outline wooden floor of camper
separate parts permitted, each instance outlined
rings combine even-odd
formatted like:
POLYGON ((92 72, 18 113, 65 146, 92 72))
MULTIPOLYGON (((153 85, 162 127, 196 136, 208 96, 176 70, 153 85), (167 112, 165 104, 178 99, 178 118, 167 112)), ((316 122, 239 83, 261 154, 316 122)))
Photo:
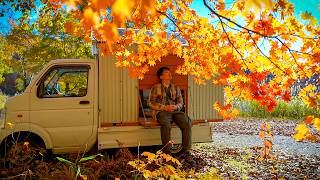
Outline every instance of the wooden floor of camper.
MULTIPOLYGON (((101 126, 98 130, 98 149, 118 148, 120 147, 119 142, 121 146, 128 147, 147 146, 156 145, 161 145, 160 127, 158 123, 157 125, 147 126, 139 125, 123 126, 117 125, 119 126, 104 126, 106 127, 101 126)), ((199 142, 212 142, 212 130, 211 132, 212 123, 208 122, 198 123, 193 124, 192 129, 192 143, 199 142)), ((172 140, 176 143, 181 143, 181 133, 179 128, 174 125, 171 131, 171 136, 172 140)))

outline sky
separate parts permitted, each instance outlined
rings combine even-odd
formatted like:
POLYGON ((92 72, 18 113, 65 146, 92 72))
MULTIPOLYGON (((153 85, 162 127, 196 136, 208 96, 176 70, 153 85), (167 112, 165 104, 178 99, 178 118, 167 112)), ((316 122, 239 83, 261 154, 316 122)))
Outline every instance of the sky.
MULTIPOLYGON (((293 3, 295 7, 295 16, 300 17, 301 13, 306 11, 311 12, 312 15, 317 18, 319 25, 320 23, 320 0, 289 0, 289 2, 293 3)), ((192 4, 191 3, 191 8, 195 9, 197 13, 201 16, 206 17, 210 17, 209 15, 209 11, 205 6, 204 8, 203 1, 201 0, 194 0, 192 4)), ((20 14, 22 13, 11 13, 13 12, 9 13, 4 17, 0 17, 0 34, 3 33, 7 33, 10 27, 7 22, 9 16, 14 16, 12 17, 17 18, 22 15, 20 14)), ((226 4, 230 4, 235 0, 225 0, 226 4)), ((35 14, 33 14, 32 18, 36 18, 38 16, 35 14)))
MULTIPOLYGON (((295 16, 300 17, 300 15, 301 13, 306 11, 311 12, 312 15, 316 18, 317 18, 319 25, 320 23, 320 0, 287 0, 290 2, 294 4, 295 8, 295 13, 294 11, 295 16)), ((211 17, 207 14, 211 13, 204 7, 202 0, 194 0, 192 4, 191 3, 191 8, 195 9, 200 16, 207 17, 211 17)), ((233 0, 225 0, 227 6, 233 2, 233 0)))

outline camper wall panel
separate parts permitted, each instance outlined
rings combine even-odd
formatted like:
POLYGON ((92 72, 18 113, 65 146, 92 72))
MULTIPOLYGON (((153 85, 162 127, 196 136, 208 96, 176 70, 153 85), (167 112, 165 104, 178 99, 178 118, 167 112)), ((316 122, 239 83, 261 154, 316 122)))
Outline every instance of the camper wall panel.
POLYGON ((138 88, 138 79, 136 78, 131 78, 127 69, 123 69, 122 72, 122 82, 123 80, 122 87, 122 91, 123 97, 122 95, 123 100, 122 107, 122 122, 136 122, 138 117, 139 110, 138 88))
POLYGON ((194 120, 203 119, 222 119, 222 117, 218 115, 217 111, 213 109, 213 104, 217 101, 223 104, 224 97, 223 90, 223 86, 221 86, 213 85, 210 81, 206 82, 206 85, 199 85, 195 83, 193 79, 189 75, 188 82, 189 87, 188 94, 188 114, 190 118, 194 120))
POLYGON ((138 118, 138 89, 137 91, 138 80, 129 77, 129 73, 126 69, 118 68, 115 65, 116 59, 112 56, 100 56, 99 63, 99 73, 100 75, 99 80, 100 90, 99 94, 100 100, 101 118, 100 116, 101 123, 111 123, 132 122, 136 122, 138 118))
POLYGON ((101 122, 106 123, 113 123, 120 122, 121 120, 121 86, 120 82, 121 78, 121 71, 119 68, 115 68, 115 58, 112 56, 103 56, 105 57, 100 57, 99 62, 99 84, 100 88, 99 97, 100 105, 101 113, 100 111, 101 118, 101 122))

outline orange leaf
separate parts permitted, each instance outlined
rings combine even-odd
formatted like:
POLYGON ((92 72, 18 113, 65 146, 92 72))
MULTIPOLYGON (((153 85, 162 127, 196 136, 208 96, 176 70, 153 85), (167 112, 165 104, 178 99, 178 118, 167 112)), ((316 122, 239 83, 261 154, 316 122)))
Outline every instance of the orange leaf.
POLYGON ((291 95, 289 91, 287 91, 283 94, 282 98, 284 101, 289 102, 291 99, 291 95))
POLYGON ((93 11, 93 9, 91 8, 86 8, 84 11, 83 18, 83 22, 87 29, 90 29, 92 27, 97 27, 97 24, 98 26, 100 19, 99 21, 99 16, 97 12, 93 11))
POLYGON ((67 33, 73 33, 75 29, 74 26, 74 24, 70 22, 67 22, 64 24, 65 30, 67 33))
POLYGON ((314 119, 314 116, 308 115, 310 116, 305 117, 304 122, 307 124, 312 124, 314 119))
POLYGON ((220 1, 219 1, 217 5, 216 4, 216 9, 219 10, 224 10, 225 8, 225 3, 220 1))
POLYGON ((259 135, 260 138, 265 138, 265 133, 264 132, 260 132, 259 135))
POLYGON ((318 140, 318 139, 315 135, 309 134, 306 136, 306 140, 307 139, 313 142, 317 142, 318 140))
POLYGON ((114 2, 116 0, 91 0, 92 6, 96 8, 96 9, 100 8, 98 9, 106 10, 107 7, 111 6, 114 2))
POLYGON ((267 129, 266 128, 266 124, 264 123, 260 125, 260 129, 263 130, 267 129))
POLYGON ((138 74, 137 69, 133 67, 130 67, 128 68, 129 72, 129 76, 132 78, 134 78, 138 76, 138 74))
POLYGON ((272 146, 272 142, 269 140, 265 140, 264 143, 265 146, 269 148, 273 147, 272 146))

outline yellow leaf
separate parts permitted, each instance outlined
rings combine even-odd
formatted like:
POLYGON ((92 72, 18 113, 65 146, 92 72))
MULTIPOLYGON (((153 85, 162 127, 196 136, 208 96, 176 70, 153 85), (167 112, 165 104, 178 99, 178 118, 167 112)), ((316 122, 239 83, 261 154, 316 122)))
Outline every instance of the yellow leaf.
POLYGON ((320 131, 320 119, 318 118, 314 118, 314 122, 313 120, 314 124, 313 124, 315 128, 319 131, 320 131))
POLYGON ((126 48, 124 55, 125 56, 127 57, 131 54, 130 51, 129 52, 126 48))
POLYGON ((147 170, 144 170, 143 173, 144 178, 148 179, 148 178, 152 176, 152 175, 151 171, 147 170))
POLYGON ((269 130, 271 129, 270 123, 266 123, 266 127, 268 131, 269 130))
POLYGON ((295 129, 298 133, 304 135, 309 132, 309 130, 306 125, 302 123, 302 124, 297 125, 297 127, 295 129))
POLYGON ((128 62, 130 61, 124 60, 122 63, 123 67, 128 67, 130 63, 128 62))
POLYGON ((130 12, 132 7, 134 6, 133 1, 129 0, 116 0, 116 1, 112 6, 112 13, 115 23, 121 26, 124 25, 125 20, 130 16, 130 12))
POLYGON ((245 11, 247 11, 254 10, 258 15, 259 13, 262 9, 271 9, 273 5, 273 1, 271 0, 247 0, 245 4, 245 11))
POLYGON ((150 66, 154 66, 156 64, 155 61, 156 60, 150 59, 148 62, 148 63, 150 66))
MULTIPOLYGON (((89 178, 85 175, 80 175, 80 176, 83 180, 87 180, 89 178)), ((117 179, 116 177, 115 180, 121 180, 119 178, 117 179)))
POLYGON ((237 76, 235 76, 231 75, 228 79, 229 84, 230 83, 233 83, 238 81, 237 76))
POLYGON ((147 156, 149 160, 150 159, 153 159, 157 156, 153 153, 148 152, 144 152, 143 151, 142 156, 147 156))
POLYGON ((292 137, 297 141, 302 141, 303 140, 305 136, 299 133, 296 134, 292 137))

